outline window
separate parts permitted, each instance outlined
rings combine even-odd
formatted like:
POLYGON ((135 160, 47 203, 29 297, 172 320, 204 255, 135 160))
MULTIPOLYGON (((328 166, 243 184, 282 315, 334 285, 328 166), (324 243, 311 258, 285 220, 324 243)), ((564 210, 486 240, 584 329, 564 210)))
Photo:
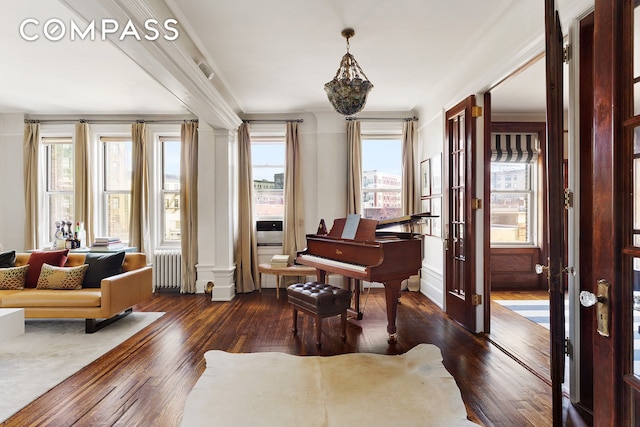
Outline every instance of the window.
POLYGON ((71 137, 65 138, 58 138, 44 137, 42 141, 45 152, 46 174, 45 182, 44 209, 48 226, 47 231, 47 237, 50 241, 54 241, 54 236, 56 229, 56 222, 73 221, 73 191, 74 187, 73 158, 73 146, 71 137))
POLYGON ((251 142, 252 171, 254 186, 254 215, 257 220, 264 219, 282 219, 284 215, 284 184, 285 162, 285 144, 284 135, 276 136, 260 136, 252 134, 251 142))
POLYGON ((162 177, 161 189, 163 205, 160 211, 162 230, 162 244, 180 242, 180 140, 175 137, 160 137, 161 153, 162 177))
POLYGON ((492 134, 491 188, 490 208, 491 214, 491 243, 499 245, 524 244, 534 245, 535 241, 536 196, 537 138, 534 134, 513 135, 503 134, 492 134))
POLYGON ((119 237, 127 245, 129 236, 132 163, 132 144, 130 138, 116 138, 100 137, 103 148, 103 167, 104 171, 103 180, 103 201, 104 209, 103 216, 106 227, 105 233, 109 236, 119 237))
POLYGON ((362 189, 363 217, 378 220, 393 218, 402 216, 402 154, 401 135, 384 135, 362 134, 362 189))

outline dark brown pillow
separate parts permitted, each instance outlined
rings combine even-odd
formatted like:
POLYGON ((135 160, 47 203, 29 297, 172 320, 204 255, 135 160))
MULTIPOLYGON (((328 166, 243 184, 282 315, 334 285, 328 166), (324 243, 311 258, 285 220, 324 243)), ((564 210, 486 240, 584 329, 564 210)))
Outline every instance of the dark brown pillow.
POLYGON ((35 251, 30 254, 29 261, 27 262, 30 266, 27 272, 25 283, 25 288, 36 288, 42 267, 42 264, 46 263, 53 266, 63 267, 65 265, 68 255, 69 249, 64 250, 50 251, 35 251))
POLYGON ((13 267, 15 263, 16 256, 16 252, 14 251, 6 251, 0 253, 0 268, 6 268, 13 267))
POLYGON ((100 288, 102 279, 122 273, 122 267, 125 256, 125 251, 114 253, 108 253, 104 254, 96 253, 87 253, 84 263, 89 265, 85 274, 82 288, 100 288))

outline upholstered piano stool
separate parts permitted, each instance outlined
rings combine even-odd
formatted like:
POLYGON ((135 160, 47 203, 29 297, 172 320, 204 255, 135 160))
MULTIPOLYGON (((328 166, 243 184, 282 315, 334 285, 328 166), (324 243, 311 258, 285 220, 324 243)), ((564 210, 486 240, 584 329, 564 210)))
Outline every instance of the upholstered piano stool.
POLYGON ((290 285, 287 289, 288 302, 292 305, 293 315, 293 334, 297 334, 297 315, 299 310, 315 318, 316 330, 316 346, 321 347, 322 323, 323 318, 341 315, 341 339, 346 340, 347 309, 350 307, 351 299, 351 291, 332 286, 327 284, 315 282, 309 282, 290 285))

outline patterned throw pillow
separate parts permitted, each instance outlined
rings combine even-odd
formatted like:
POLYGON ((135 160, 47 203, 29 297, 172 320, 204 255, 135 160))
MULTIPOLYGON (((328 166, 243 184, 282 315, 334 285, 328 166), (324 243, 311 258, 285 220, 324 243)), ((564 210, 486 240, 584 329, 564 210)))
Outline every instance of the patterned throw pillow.
POLYGON ((39 278, 37 284, 37 289, 77 290, 82 288, 83 281, 88 265, 84 264, 76 267, 57 267, 44 263, 42 266, 39 278))
POLYGON ((0 268, 0 290, 20 290, 24 289, 25 279, 26 275, 29 265, 27 265, 16 267, 0 268))

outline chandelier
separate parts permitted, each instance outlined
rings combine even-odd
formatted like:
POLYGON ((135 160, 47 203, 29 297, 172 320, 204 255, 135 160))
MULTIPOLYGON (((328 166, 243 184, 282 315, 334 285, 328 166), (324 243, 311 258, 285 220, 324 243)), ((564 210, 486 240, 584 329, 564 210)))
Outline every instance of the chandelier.
POLYGON ((346 39, 347 53, 342 57, 339 68, 336 73, 335 77, 329 82, 323 85, 329 100, 337 112, 344 115, 352 115, 361 111, 365 105, 367 96, 373 85, 367 78, 363 71, 353 56, 349 52, 349 39, 354 36, 355 32, 352 28, 346 28, 341 33, 346 39))

